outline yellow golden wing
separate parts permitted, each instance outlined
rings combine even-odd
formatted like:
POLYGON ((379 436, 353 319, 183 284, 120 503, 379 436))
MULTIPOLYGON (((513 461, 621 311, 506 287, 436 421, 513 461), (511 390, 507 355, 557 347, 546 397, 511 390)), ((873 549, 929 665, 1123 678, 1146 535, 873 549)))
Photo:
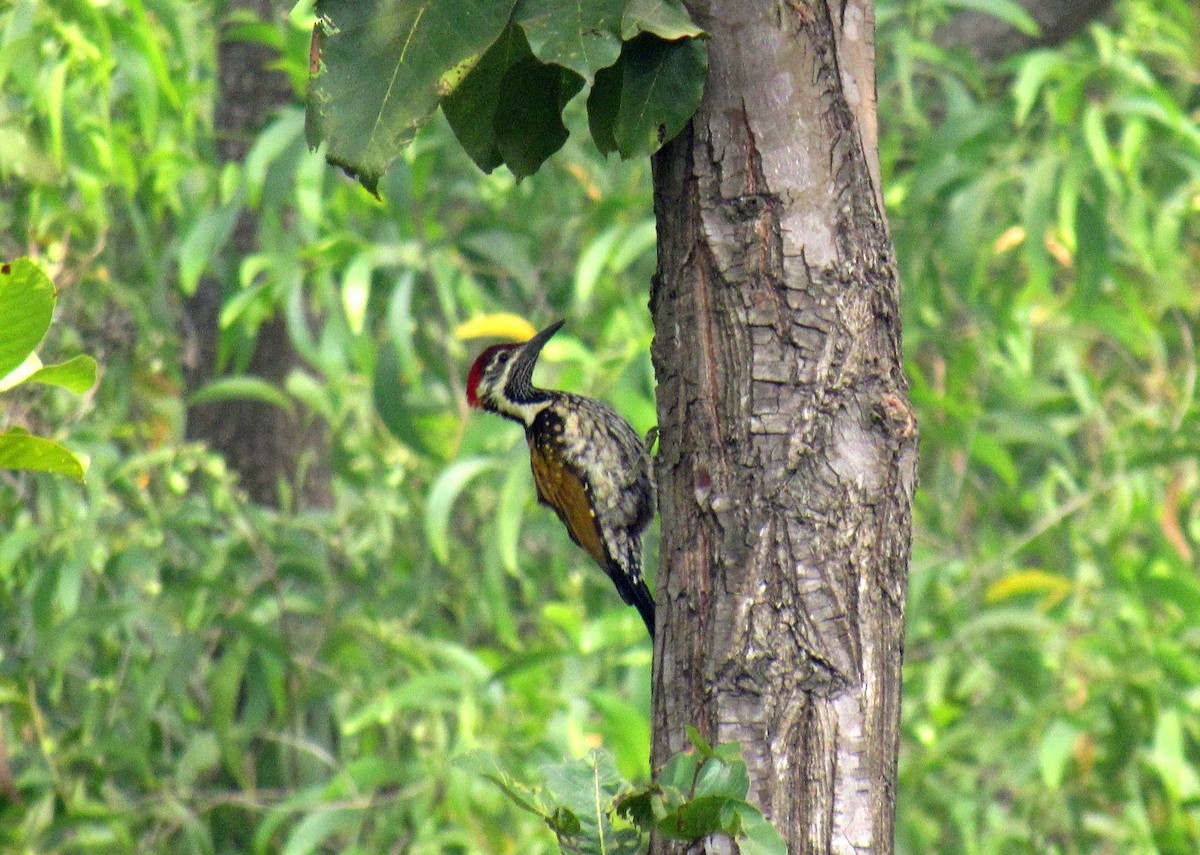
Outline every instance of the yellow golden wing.
POLYGON ((607 570, 608 559, 589 499, 586 485, 572 467, 565 465, 552 447, 544 447, 530 438, 531 466, 539 500, 553 508, 566 527, 573 541, 587 551, 600 567, 607 570))

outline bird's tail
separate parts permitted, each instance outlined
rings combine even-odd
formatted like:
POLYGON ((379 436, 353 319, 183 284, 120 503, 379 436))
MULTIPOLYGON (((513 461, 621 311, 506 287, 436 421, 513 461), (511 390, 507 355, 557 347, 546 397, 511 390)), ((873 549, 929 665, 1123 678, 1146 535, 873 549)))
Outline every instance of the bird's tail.
POLYGON ((641 538, 622 537, 616 545, 618 554, 609 562, 608 573, 623 601, 628 605, 634 606, 640 614, 652 640, 655 635, 655 601, 642 575, 641 538))

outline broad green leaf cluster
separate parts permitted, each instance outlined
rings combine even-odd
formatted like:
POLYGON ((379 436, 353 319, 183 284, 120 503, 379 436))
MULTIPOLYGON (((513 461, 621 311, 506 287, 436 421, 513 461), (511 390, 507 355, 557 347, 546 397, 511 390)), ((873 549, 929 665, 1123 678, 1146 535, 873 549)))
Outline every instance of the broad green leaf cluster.
POLYGON ((479 758, 474 759, 481 775, 495 784, 518 806, 541 819, 554 834, 560 851, 572 855, 634 855, 644 851, 645 841, 635 826, 618 815, 617 803, 631 786, 619 773, 611 755, 604 751, 592 750, 582 759, 545 765, 539 771, 542 783, 536 788, 514 780, 501 769, 490 768, 479 758))
POLYGON ((568 136, 562 110, 585 86, 590 88, 586 105, 592 136, 599 150, 629 158, 649 155, 678 133, 699 103, 708 62, 701 31, 692 23, 679 0, 595 0, 565 4, 551 0, 484 0, 465 4, 451 0, 318 0, 312 51, 315 67, 308 100, 307 137, 310 145, 324 144, 327 160, 346 169, 374 193, 383 174, 415 138, 440 104, 459 142, 479 168, 488 173, 503 163, 518 179, 533 174, 549 156, 560 149, 568 136))
MULTIPOLYGON (((4 411, 67 431, 75 451, 90 459, 87 481, 0 472, 0 850, 155 853, 557 853, 559 842, 542 821, 459 760, 479 751, 514 781, 537 781, 540 768, 609 751, 620 779, 648 785, 650 651, 636 618, 550 515, 536 505, 523 438, 517 428, 470 413, 461 397, 466 370, 478 349, 561 316, 569 321, 543 356, 539 380, 613 401, 641 433, 655 423, 647 286, 655 266, 648 167, 644 160, 608 163, 574 132, 533 176, 481 175, 444 115, 435 113, 379 181, 380 201, 307 152, 302 107, 312 19, 223 19, 217 6, 180 0, 20 1, 0 9, 0 257, 31 256, 59 293, 54 321, 39 352, 95 354, 105 376, 81 412, 78 397, 23 386, 2 394, 4 411), (328 509, 249 506, 236 478, 210 451, 184 439, 180 308, 204 275, 221 284, 220 366, 227 375, 200 395, 266 400, 330 424, 333 503, 328 509), (271 116, 244 163, 216 169, 212 118, 217 30, 276 48, 297 104, 271 116), (260 324, 280 312, 303 363, 284 383, 269 385, 248 371, 260 324), (259 250, 240 258, 227 249, 238 217, 257 214, 259 250)), ((1200 849, 1200 421, 1195 403, 1196 331, 1200 322, 1200 155, 1196 143, 1198 20, 1185 0, 1118 0, 1111 16, 1066 45, 1023 53, 992 69, 935 46, 941 5, 880 2, 880 113, 884 189, 904 284, 905 351, 922 428, 921 485, 909 593, 898 832, 901 852, 1190 854, 1200 849)), ((561 63, 540 59, 544 50, 571 51, 527 11, 520 31, 542 64, 559 65, 591 83, 594 94, 613 54, 603 38, 561 63)), ((585 131, 592 116, 576 97, 560 115, 571 131, 585 131)))
POLYGON ((643 828, 654 831, 665 839, 695 841, 716 835, 734 839, 742 855, 786 855, 787 848, 779 833, 747 799, 751 784, 738 744, 711 745, 693 727, 687 726, 690 748, 671 757, 650 785, 626 794, 618 801, 617 810, 643 828))
POLYGON ((543 766, 539 771, 541 785, 533 786, 517 781, 504 771, 491 768, 480 757, 470 758, 470 764, 495 784, 517 805, 542 819, 556 835, 561 852, 585 855, 635 855, 646 850, 644 834, 654 831, 665 839, 698 842, 714 836, 734 841, 743 855, 787 855, 786 843, 756 807, 746 801, 751 784, 738 744, 710 745, 693 727, 686 728, 691 746, 669 759, 652 783, 636 787, 622 777, 609 753, 595 749, 579 760, 543 766))

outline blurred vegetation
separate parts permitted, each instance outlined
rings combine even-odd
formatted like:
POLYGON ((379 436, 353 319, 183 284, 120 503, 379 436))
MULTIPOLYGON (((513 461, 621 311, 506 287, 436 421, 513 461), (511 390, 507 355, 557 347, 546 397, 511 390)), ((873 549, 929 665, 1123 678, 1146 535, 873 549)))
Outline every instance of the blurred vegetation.
MULTIPOLYGON (((611 399, 642 431, 655 422, 646 289, 654 265, 648 163, 607 163, 577 136, 530 179, 479 175, 439 119, 380 184, 381 203, 305 151, 300 96, 307 65, 307 21, 237 22, 233 34, 280 46, 298 103, 273 119, 241 166, 212 166, 216 5, 165 0, 57 3, 16 0, 0 10, 0 257, 34 256, 60 289, 48 352, 96 354, 102 381, 83 399, 51 389, 5 395, 0 423, 59 439, 90 462, 86 482, 0 472, 0 850, 19 852, 553 853, 553 835, 458 759, 483 750, 517 779, 533 780, 536 767, 605 746, 627 777, 647 775, 650 650, 639 623, 534 499, 520 432, 465 410, 462 377, 479 343, 453 337, 459 322, 495 311, 570 322, 546 352, 546 380, 611 399), (179 302, 207 269, 231 283, 221 332, 225 368, 241 373, 260 322, 279 308, 306 363, 279 392, 281 403, 320 414, 332 425, 335 505, 327 511, 251 507, 219 458, 181 439, 179 302), (261 252, 227 271, 214 261, 243 205, 261 212, 261 252)), ((1200 411, 1194 401, 1200 286, 1200 20, 1186 0, 1127 0, 1072 42, 984 68, 933 43, 939 3, 879 3, 881 158, 904 286, 906 354, 924 441, 910 592, 898 835, 902 853, 1191 853, 1200 849, 1200 411)))

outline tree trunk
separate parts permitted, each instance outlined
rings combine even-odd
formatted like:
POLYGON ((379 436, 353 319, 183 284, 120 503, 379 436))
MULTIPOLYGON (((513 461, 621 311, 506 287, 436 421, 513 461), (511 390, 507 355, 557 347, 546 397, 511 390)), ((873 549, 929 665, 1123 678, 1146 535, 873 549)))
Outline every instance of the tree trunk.
MULTIPOLYGON (((246 400, 204 404, 188 407, 186 432, 188 439, 201 439, 223 454, 254 502, 273 506, 278 505, 280 481, 290 483, 299 503, 309 506, 327 506, 331 499, 326 427, 322 422, 260 402, 246 400)), ((268 69, 278 58, 277 51, 262 44, 222 39, 218 57, 218 97, 215 114, 219 162, 242 161, 255 137, 278 108, 296 99, 290 82, 282 71, 268 69)), ((218 369, 219 318, 225 296, 223 284, 215 275, 203 276, 196 293, 184 304, 185 384, 190 393, 212 380, 218 369)), ((288 336, 284 319, 278 313, 260 327, 248 371, 280 386, 300 360, 288 336)), ((258 246, 258 215, 248 208, 240 215, 227 249, 232 258, 228 268, 236 272, 240 258, 253 252, 258 246)), ((267 22, 282 11, 270 0, 233 0, 226 11, 245 8, 267 22)))
POLYGON ((1038 45, 1056 45, 1072 37, 1089 23, 1107 12, 1112 5, 1112 0, 1020 0, 1020 4, 1041 27, 1040 36, 1030 36, 1012 27, 999 18, 985 13, 969 11, 959 13, 937 31, 936 38, 939 44, 949 47, 960 45, 967 47, 982 61, 994 61, 1038 45))
MULTIPOLYGON (((904 604, 916 467, 916 426, 902 375, 898 279, 879 186, 874 95, 873 7, 870 0, 793 0, 760 4, 739 0, 687 0, 693 17, 709 34, 710 73, 704 100, 689 126, 654 158, 654 188, 659 237, 658 273, 652 294, 660 435, 658 471, 662 533, 657 602, 663 614, 655 654, 653 715, 655 768, 684 746, 686 724, 721 742, 741 741, 751 775, 751 797, 776 824, 793 853, 891 853, 893 840, 904 604)), ((681 845, 657 839, 652 853, 683 852, 681 845)), ((709 840, 710 851, 729 851, 727 844, 709 840)))

